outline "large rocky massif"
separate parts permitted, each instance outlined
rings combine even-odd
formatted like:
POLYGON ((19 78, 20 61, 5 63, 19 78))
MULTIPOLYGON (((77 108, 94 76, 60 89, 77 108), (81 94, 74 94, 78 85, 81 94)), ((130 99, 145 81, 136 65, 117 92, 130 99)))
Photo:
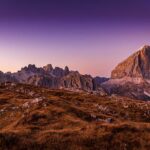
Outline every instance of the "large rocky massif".
POLYGON ((143 47, 138 51, 132 55, 122 62, 112 71, 111 76, 113 79, 126 77, 139 78, 147 80, 150 80, 150 46, 147 46, 147 45, 143 47))
POLYGON ((113 94, 111 93, 118 94, 124 96, 133 97, 131 98, 139 99, 150 100, 150 46, 147 46, 147 45, 143 47, 138 51, 136 52, 118 65, 117 66, 112 72, 111 75, 111 79, 108 81, 102 84, 103 88, 107 91, 107 93, 113 94))

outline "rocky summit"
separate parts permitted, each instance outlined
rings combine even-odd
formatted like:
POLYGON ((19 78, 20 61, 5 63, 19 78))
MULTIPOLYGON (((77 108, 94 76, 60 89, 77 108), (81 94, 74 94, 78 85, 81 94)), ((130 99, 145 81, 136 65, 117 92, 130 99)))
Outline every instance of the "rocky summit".
POLYGON ((146 79, 150 79, 150 46, 147 46, 147 45, 143 47, 138 51, 129 57, 118 65, 112 72, 111 77, 114 78, 122 78, 127 76, 130 77, 136 77, 136 78, 138 77, 146 79))
POLYGON ((150 46, 148 46, 146 45, 122 62, 112 71, 110 80, 102 84, 102 87, 110 94, 116 94, 133 98, 137 99, 150 100, 150 46))

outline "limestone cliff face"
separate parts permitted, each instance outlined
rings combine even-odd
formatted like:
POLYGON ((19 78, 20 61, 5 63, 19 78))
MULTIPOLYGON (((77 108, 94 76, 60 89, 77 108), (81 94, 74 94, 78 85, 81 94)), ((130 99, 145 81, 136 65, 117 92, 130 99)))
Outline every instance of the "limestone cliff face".
POLYGON ((150 46, 144 46, 143 48, 129 57, 124 61, 122 62, 112 71, 111 76, 114 80, 115 79, 126 77, 132 77, 139 78, 150 79, 150 46))
POLYGON ((79 72, 75 71, 76 72, 69 72, 71 73, 61 79, 61 87, 70 88, 81 89, 82 87, 80 79, 80 75, 79 72))
POLYGON ((92 91, 94 90, 93 87, 94 86, 93 83, 93 78, 89 75, 82 75, 78 72, 77 71, 73 71, 71 72, 67 75, 62 78, 61 81, 61 87, 64 87, 70 89, 68 88, 75 89, 76 89, 88 91, 92 91))
POLYGON ((133 98, 137 99, 150 100, 150 46, 145 46, 122 62, 112 71, 110 80, 106 82, 101 85, 109 94, 116 94, 133 98))

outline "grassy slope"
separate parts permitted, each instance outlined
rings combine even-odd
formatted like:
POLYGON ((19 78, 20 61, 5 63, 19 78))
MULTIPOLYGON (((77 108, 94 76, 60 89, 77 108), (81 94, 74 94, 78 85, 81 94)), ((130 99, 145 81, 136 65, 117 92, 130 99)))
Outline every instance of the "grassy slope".
POLYGON ((107 150, 150 150, 150 103, 148 102, 132 100, 127 98, 114 96, 110 97, 101 97, 90 94, 82 93, 77 93, 60 90, 51 90, 23 85, 18 85, 14 87, 5 86, 0 86, 0 149, 12 150, 19 149, 40 149, 63 150, 61 149, 70 150, 100 150, 98 149, 107 150), (42 101, 35 103, 33 102, 36 97, 42 97, 42 101), (29 95, 29 91, 33 91, 33 93, 29 95), (109 117, 112 120, 109 122, 109 117))

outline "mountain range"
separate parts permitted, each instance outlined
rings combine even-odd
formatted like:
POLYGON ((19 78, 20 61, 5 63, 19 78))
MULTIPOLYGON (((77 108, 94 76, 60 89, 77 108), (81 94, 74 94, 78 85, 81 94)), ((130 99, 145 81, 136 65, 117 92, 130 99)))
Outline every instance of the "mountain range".
POLYGON ((101 95, 109 95, 114 94, 135 98, 137 99, 150 100, 150 46, 146 45, 130 56, 122 62, 118 64, 111 74, 111 78, 110 79, 103 77, 93 77, 90 75, 83 75, 81 74, 77 71, 70 71, 68 67, 67 66, 63 69, 59 67, 55 67, 55 68, 50 64, 47 65, 39 68, 34 65, 29 65, 14 73, 9 73, 11 72, 6 73, 0 72, 0 82, 2 83, 7 82, 11 82, 27 84, 49 88, 56 89, 66 89, 75 91, 79 91, 81 90, 89 92, 95 92, 100 94, 101 95))
POLYGON ((49 64, 43 67, 39 68, 34 65, 31 65, 31 64, 26 67, 22 68, 21 70, 15 73, 9 73, 11 72, 5 73, 1 72, 0 75, 0 81, 1 83, 6 82, 12 82, 28 84, 50 88, 55 89, 63 89, 61 88, 72 90, 83 90, 88 92, 93 91, 97 91, 102 90, 100 86, 101 83, 106 81, 109 79, 107 78, 96 77, 94 79, 92 76, 88 75, 82 75, 77 71, 70 71, 68 67, 67 66, 63 69, 58 67, 53 68, 51 64, 49 64))

